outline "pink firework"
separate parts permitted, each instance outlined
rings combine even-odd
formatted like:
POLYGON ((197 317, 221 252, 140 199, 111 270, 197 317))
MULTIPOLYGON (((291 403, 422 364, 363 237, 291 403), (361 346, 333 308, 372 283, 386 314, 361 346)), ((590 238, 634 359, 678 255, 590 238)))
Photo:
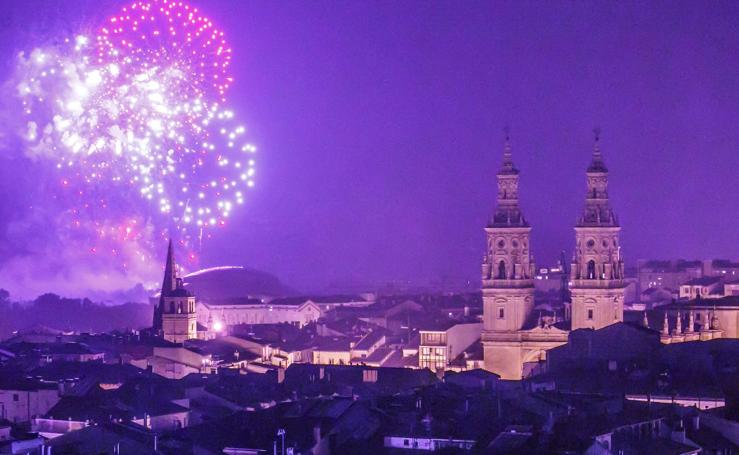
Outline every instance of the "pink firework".
POLYGON ((111 17, 98 35, 98 63, 121 62, 137 71, 149 69, 154 64, 177 69, 188 76, 181 88, 193 91, 196 97, 216 95, 221 101, 225 101, 225 94, 233 80, 228 71, 232 51, 224 38, 224 33, 216 28, 210 19, 200 14, 198 9, 180 1, 155 0, 151 1, 137 1, 122 9, 120 13, 111 17))

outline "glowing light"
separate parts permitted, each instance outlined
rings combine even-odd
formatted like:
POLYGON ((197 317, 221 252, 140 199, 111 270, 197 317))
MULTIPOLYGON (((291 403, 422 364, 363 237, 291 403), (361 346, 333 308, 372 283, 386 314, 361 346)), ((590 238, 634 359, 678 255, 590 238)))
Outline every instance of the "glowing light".
MULTIPOLYGON (((23 137, 35 154, 52 162, 65 199, 70 203, 75 227, 87 214, 97 233, 101 226, 118 225, 117 231, 127 239, 144 233, 140 228, 131 232, 130 219, 151 220, 161 237, 176 231, 185 242, 201 241, 206 230, 226 226, 225 218, 232 216, 233 203, 243 204, 243 190, 253 186, 254 160, 243 160, 239 155, 256 151, 255 146, 242 142, 246 128, 236 122, 234 112, 222 107, 234 78, 230 73, 232 50, 212 21, 184 2, 164 0, 135 1, 105 21, 97 34, 76 36, 55 47, 31 52, 19 61, 24 73, 17 90, 24 107, 26 131, 23 137)), ((105 248, 119 255, 120 247, 105 248)))

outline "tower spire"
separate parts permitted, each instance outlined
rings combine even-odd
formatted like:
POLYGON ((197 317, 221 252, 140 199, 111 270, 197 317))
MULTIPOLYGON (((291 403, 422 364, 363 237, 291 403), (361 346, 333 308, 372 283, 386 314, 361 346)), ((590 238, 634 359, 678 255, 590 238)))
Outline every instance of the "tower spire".
POLYGON ((176 287, 176 268, 174 259, 172 238, 169 239, 167 256, 164 275, 162 287, 162 295, 173 291, 176 287))
POLYGON ((604 173, 608 172, 607 168, 604 163, 600 148, 600 128, 596 128, 593 130, 594 136, 594 143, 591 163, 587 171, 590 173, 594 173, 599 172, 604 173))
POLYGON ((177 288, 176 277, 176 267, 174 259, 173 246, 172 240, 170 237, 169 242, 163 280, 160 295, 159 302, 154 311, 153 322, 153 329, 156 331, 161 331, 162 327, 162 318, 164 302, 165 297, 169 296, 177 288))
POLYGON ((600 131, 596 128, 594 131, 594 143, 591 162, 586 171, 587 183, 586 202, 583 214, 578 221, 578 226, 590 226, 613 227, 618 226, 618 221, 609 204, 608 187, 608 170, 604 162, 600 148, 599 142, 600 136, 600 131))
POLYGON ((510 136, 508 126, 504 130, 505 137, 504 146, 502 165, 500 170, 499 175, 507 175, 518 174, 518 171, 515 167, 512 160, 512 156, 510 144, 510 136))
POLYGON ((498 191, 497 194, 497 204, 495 212, 488 226, 527 226, 528 225, 520 210, 518 198, 519 172, 513 164, 510 143, 510 137, 506 128, 502 164, 501 169, 496 175, 498 191))

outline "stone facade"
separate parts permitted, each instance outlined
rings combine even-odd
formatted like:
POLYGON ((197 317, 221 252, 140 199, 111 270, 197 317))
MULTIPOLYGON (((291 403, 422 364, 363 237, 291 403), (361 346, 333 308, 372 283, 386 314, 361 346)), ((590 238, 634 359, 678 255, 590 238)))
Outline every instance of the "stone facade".
POLYGON ((603 162, 597 139, 592 160, 587 170, 587 188, 585 209, 575 228, 576 245, 573 262, 571 267, 572 329, 587 328, 598 329, 623 320, 623 308, 625 288, 624 275, 624 263, 621 257, 619 236, 620 228, 617 218, 609 204, 608 193, 608 170, 603 162))
POLYGON ((182 343, 189 339, 196 339, 198 335, 197 330, 197 318, 195 297, 184 288, 182 281, 177 275, 173 252, 172 241, 169 245, 164 277, 159 303, 155 311, 154 329, 166 340, 175 343, 182 343))
POLYGON ((587 170, 587 192, 584 212, 574 228, 576 245, 570 277, 572 301, 570 309, 560 318, 555 314, 534 310, 534 286, 535 266, 530 247, 531 228, 523 216, 518 203, 519 171, 513 166, 509 144, 506 140, 502 169, 497 174, 498 183, 497 204, 493 218, 486 228, 487 246, 482 268, 483 319, 484 323, 482 338, 485 368, 505 379, 520 379, 544 362, 547 351, 567 342, 570 330, 578 328, 601 328, 623 320, 624 285, 624 267, 620 252, 618 221, 608 202, 608 174, 596 139, 592 161, 587 170))

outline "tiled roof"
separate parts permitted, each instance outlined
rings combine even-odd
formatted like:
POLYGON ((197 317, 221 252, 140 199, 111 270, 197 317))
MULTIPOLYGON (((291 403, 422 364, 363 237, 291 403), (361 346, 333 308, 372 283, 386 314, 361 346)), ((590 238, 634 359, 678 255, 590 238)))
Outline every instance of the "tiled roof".
POLYGON ((721 281, 721 277, 701 277, 692 279, 682 285, 695 286, 706 286, 718 283, 721 281))

